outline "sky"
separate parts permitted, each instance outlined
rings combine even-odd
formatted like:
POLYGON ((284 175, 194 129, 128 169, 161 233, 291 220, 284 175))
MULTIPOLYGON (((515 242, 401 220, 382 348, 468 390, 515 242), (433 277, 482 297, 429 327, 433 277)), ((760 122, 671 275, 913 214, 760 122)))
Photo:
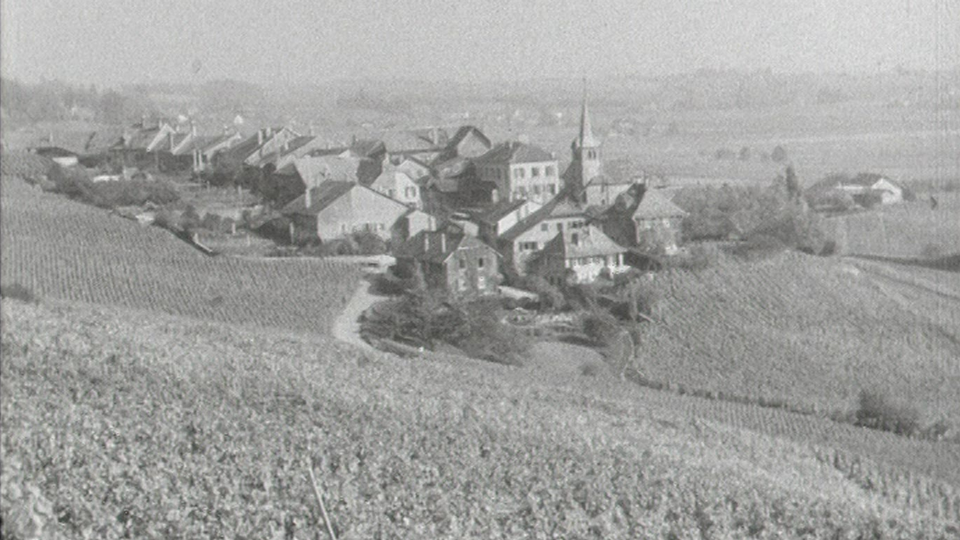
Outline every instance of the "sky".
POLYGON ((289 0, 275 3, 261 0, 0 0, 0 70, 4 76, 31 82, 46 78, 78 83, 113 85, 137 82, 191 82, 229 78, 264 84, 294 84, 358 78, 474 81, 607 76, 630 73, 657 75, 691 71, 699 68, 796 71, 868 72, 896 67, 946 70, 960 64, 960 0, 521 0, 442 1, 438 0, 289 0))

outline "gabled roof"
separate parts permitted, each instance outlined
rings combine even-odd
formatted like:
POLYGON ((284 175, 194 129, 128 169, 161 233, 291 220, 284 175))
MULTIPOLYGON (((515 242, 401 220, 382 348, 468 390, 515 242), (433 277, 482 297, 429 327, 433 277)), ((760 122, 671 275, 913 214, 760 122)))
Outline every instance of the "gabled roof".
POLYGON ((664 196, 654 190, 646 189, 639 203, 631 213, 631 217, 635 219, 652 219, 672 217, 679 217, 687 215, 687 212, 677 206, 664 196))
POLYGON ((473 213, 473 217, 478 220, 492 225, 498 222, 502 219, 523 206, 531 202, 524 199, 516 199, 512 201, 500 201, 492 206, 480 212, 473 213))
POLYGON ((310 188, 311 202, 309 209, 306 205, 306 194, 302 195, 289 203, 280 211, 285 215, 293 214, 300 215, 317 215, 335 201, 357 187, 362 187, 355 183, 347 182, 328 181, 321 184, 319 186, 310 188))
POLYGON ((405 172, 400 170, 394 166, 384 167, 384 171, 370 182, 369 186, 377 190, 388 189, 386 190, 392 189, 396 190, 396 187, 401 175, 407 178, 413 184, 414 180, 410 175, 405 172))
POLYGON ((497 251, 474 236, 440 231, 421 231, 399 246, 395 252, 396 257, 436 263, 443 263, 454 253, 460 249, 484 248, 497 255, 497 251))
POLYGON ((316 186, 325 181, 350 182, 356 183, 359 179, 360 158, 348 157, 337 155, 324 155, 316 156, 312 155, 296 159, 294 163, 294 167, 306 185, 316 186))
POLYGON ((871 187, 879 181, 882 180, 886 180, 891 183, 896 184, 891 179, 883 175, 875 173, 861 173, 850 179, 840 182, 845 185, 856 185, 864 187, 871 187))
POLYGON ((557 160, 549 152, 537 146, 515 141, 495 145, 491 150, 476 159, 476 163, 485 164, 522 163, 553 161, 557 160))
POLYGON ((591 225, 584 228, 569 230, 559 233, 544 246, 544 253, 559 253, 566 259, 613 255, 628 251, 617 244, 598 228, 591 225))
POLYGON ((539 224, 544 220, 568 217, 575 217, 579 216, 588 217, 585 209, 578 203, 570 198, 566 192, 562 192, 539 209, 522 220, 512 227, 502 235, 502 239, 508 241, 514 240, 527 231, 539 224))
POLYGON ((487 147, 492 147, 492 141, 476 127, 471 125, 465 125, 460 127, 459 127, 455 134, 450 139, 447 145, 447 148, 452 148, 458 145, 472 133, 481 139, 487 147))

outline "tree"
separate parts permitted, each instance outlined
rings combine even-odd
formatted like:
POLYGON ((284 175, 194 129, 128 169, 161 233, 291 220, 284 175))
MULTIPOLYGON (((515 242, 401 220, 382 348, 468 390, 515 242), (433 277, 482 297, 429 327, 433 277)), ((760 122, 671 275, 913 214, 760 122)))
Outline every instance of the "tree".
POLYGON ((799 182, 792 165, 788 165, 785 172, 785 182, 788 198, 792 201, 796 201, 800 199, 801 194, 801 190, 799 182))

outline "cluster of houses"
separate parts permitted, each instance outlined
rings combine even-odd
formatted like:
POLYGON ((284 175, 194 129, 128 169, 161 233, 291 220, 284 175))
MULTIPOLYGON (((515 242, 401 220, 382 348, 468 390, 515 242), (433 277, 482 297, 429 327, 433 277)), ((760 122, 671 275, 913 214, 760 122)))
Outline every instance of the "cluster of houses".
POLYGON ((511 276, 538 275, 555 284, 592 282, 600 276, 626 271, 632 253, 670 255, 677 252, 684 212, 656 190, 649 189, 642 176, 612 176, 605 174, 600 140, 593 131, 585 95, 577 134, 571 144, 571 161, 562 172, 556 155, 533 144, 511 141, 495 144, 478 128, 467 125, 450 131, 438 128, 391 133, 377 140, 354 140, 348 145, 332 145, 323 137, 299 133, 287 127, 264 128, 245 138, 234 132, 200 136, 195 129, 180 129, 168 123, 142 121, 126 130, 109 150, 114 159, 132 167, 151 164, 159 170, 190 170, 202 175, 215 170, 234 170, 257 176, 270 190, 292 242, 311 240, 330 243, 363 231, 392 242, 400 271, 420 268, 428 284, 464 295, 495 293, 501 273, 511 276))

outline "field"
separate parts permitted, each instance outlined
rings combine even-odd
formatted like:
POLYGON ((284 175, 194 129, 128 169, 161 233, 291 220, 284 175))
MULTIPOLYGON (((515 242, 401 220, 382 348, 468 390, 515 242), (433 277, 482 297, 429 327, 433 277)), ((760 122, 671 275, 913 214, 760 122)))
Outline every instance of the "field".
POLYGON ((669 271, 657 275, 653 283, 665 297, 655 317, 660 323, 644 326, 639 350, 638 367, 647 378, 683 385, 690 388, 772 400, 780 399, 797 406, 826 413, 853 410, 860 390, 873 388, 919 408, 928 424, 944 418, 956 426, 960 421, 960 365, 954 360, 960 356, 960 298, 947 290, 960 291, 960 275, 930 270, 921 278, 896 280, 859 267, 856 260, 829 259, 786 253, 752 265, 727 260, 701 272, 669 271))
POLYGON ((113 214, 32 189, 16 178, 4 177, 2 189, 2 216, 0 220, 0 242, 3 246, 2 268, 3 284, 17 283, 32 289, 38 296, 147 309, 205 319, 328 333, 340 309, 355 289, 359 274, 352 266, 322 261, 261 261, 205 256, 160 228, 145 228, 113 214))
POLYGON ((827 226, 834 231, 834 235, 844 253, 901 259, 928 258, 935 255, 942 256, 960 253, 960 192, 932 194, 937 200, 937 209, 932 209, 926 196, 915 202, 880 207, 870 211, 827 219, 827 226))
POLYGON ((737 429, 672 409, 654 394, 615 384, 609 399, 599 397, 610 382, 574 389, 514 368, 461 360, 403 359, 377 353, 365 353, 319 336, 239 327, 108 307, 3 301, 2 410, 3 524, 13 529, 24 516, 73 537, 314 537, 321 526, 307 470, 314 469, 333 525, 340 538, 477 538, 798 537, 942 538, 957 534, 958 488, 905 470, 893 471, 856 456, 737 429))

